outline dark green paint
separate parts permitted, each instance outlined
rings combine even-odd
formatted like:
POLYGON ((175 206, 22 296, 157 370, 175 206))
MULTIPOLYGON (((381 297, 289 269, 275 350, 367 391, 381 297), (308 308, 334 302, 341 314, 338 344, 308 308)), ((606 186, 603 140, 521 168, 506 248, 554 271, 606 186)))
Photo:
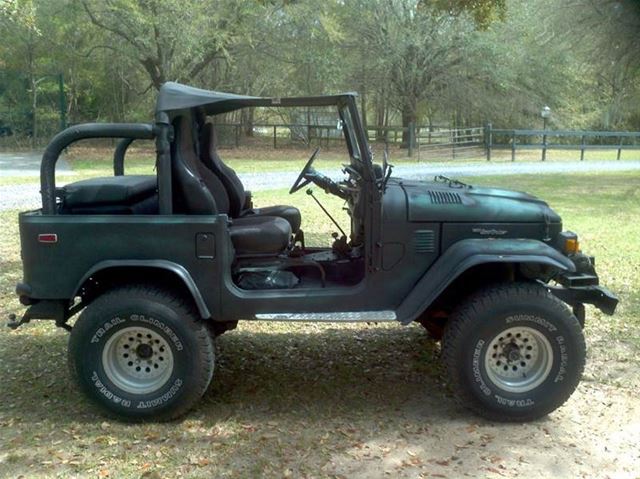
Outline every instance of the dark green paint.
MULTIPOLYGON (((336 105, 350 129, 346 135, 353 166, 359 169, 361 176, 358 207, 354 210, 365 239, 365 277, 359 284, 353 286, 280 290, 241 290, 232 282, 231 273, 234 254, 229 237, 228 220, 225 215, 172 215, 170 142, 172 134, 167 111, 157 111, 155 124, 81 125, 67 129, 52 140, 43 157, 42 174, 43 209, 20 214, 20 229, 24 275, 19 290, 25 302, 56 300, 69 304, 90 278, 108 271, 124 282, 131 271, 140 270, 152 280, 155 271, 165 271, 190 292, 202 316, 221 321, 251 319, 261 313, 319 313, 394 310, 399 321, 406 323, 416 319, 452 281, 469 268, 486 263, 535 264, 546 265, 556 271, 576 274, 574 263, 557 249, 562 226, 560 217, 543 201, 525 193, 496 189, 473 187, 454 182, 420 182, 391 178, 384 189, 378 179, 353 95, 277 100, 279 105, 336 105), (126 146, 135 138, 156 138, 158 155, 159 215, 59 215, 54 202, 55 164, 61 151, 69 144, 84 137, 125 137, 114 158, 115 175, 123 175, 126 146), (38 243, 38 234, 57 234, 57 244, 38 243)), ((197 92, 182 101, 171 96, 169 103, 173 107, 185 103, 192 107, 201 96, 207 109, 225 111, 252 105, 273 104, 274 100, 197 92)), ((591 295, 581 290, 580 302, 590 302, 591 295)), ((562 291, 566 301, 571 303, 571 288, 562 291)))

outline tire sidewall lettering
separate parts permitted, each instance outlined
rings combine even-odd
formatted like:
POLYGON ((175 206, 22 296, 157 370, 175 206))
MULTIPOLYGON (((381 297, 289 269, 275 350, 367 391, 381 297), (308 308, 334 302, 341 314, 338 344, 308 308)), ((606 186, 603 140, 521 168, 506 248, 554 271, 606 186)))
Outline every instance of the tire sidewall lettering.
POLYGON ((93 335, 90 342, 93 344, 99 343, 104 336, 114 327, 127 321, 119 316, 117 316, 103 323, 103 325, 98 328, 93 335))
POLYGON ((531 322, 545 329, 550 333, 554 333, 557 331, 557 327, 552 324, 544 318, 537 316, 529 314, 516 314, 514 315, 510 315, 504 318, 506 325, 510 325, 513 323, 527 322, 531 322))
POLYGON ((167 402, 174 397, 184 383, 180 378, 176 378, 176 379, 168 391, 163 394, 159 397, 155 399, 142 401, 138 401, 136 408, 139 409, 147 409, 159 406, 167 402))
POLYGON ((125 399, 110 391, 103 383, 99 376, 97 371, 93 370, 90 380, 98 391, 108 400, 123 407, 127 408, 131 407, 131 400, 125 399))
POLYGON ((483 356, 482 351, 485 344, 485 340, 481 339, 476 343, 473 354, 472 363, 473 379, 478 385, 478 386, 484 395, 489 396, 492 394, 491 389, 487 385, 484 380, 481 369, 480 364, 483 356))
POLYGON ((129 321, 134 322, 138 322, 154 326, 158 330, 164 333, 167 337, 174 345, 177 351, 182 351, 185 347, 174 331, 162 321, 152 316, 140 314, 130 314, 127 318, 123 318, 120 316, 116 316, 104 322, 93 334, 90 342, 93 344, 99 343, 102 339, 106 339, 110 334, 106 334, 115 327, 123 324, 129 321))
POLYGON ((560 362, 559 366, 558 371, 554 379, 554 383, 563 382, 565 379, 567 372, 569 357, 568 350, 564 336, 559 335, 554 338, 558 346, 559 352, 560 362))

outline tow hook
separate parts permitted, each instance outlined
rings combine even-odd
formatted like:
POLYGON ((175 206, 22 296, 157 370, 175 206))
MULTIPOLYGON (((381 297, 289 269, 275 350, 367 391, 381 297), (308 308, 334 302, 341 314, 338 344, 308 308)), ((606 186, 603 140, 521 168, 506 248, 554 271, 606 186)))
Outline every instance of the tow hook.
POLYGON ((76 313, 85 305, 81 302, 75 305, 71 308, 67 308, 64 301, 52 300, 40 300, 31 304, 19 320, 15 314, 9 314, 7 326, 14 330, 24 324, 29 323, 32 319, 41 320, 54 320, 56 325, 70 332, 72 327, 66 323, 69 317, 76 313))

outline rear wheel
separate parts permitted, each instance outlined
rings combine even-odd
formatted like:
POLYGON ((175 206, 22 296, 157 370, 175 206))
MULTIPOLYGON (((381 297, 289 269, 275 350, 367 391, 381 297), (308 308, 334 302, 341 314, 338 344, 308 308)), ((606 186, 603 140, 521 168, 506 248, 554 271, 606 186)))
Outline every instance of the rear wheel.
POLYGON ((71 371, 84 393, 106 412, 123 419, 134 420, 152 419, 165 420, 175 418, 186 412, 204 393, 212 378, 214 363, 213 342, 205 324, 199 319, 191 306, 175 295, 150 286, 130 286, 112 290, 99 297, 85 309, 72 330, 69 343, 69 363, 71 371))
POLYGON ((549 413, 563 404, 573 392, 579 382, 585 363, 585 343, 580 324, 568 307, 539 284, 517 283, 489 288, 474 295, 453 313, 447 324, 443 339, 443 358, 449 374, 451 384, 463 404, 479 414, 492 420, 513 421, 533 420, 549 413))

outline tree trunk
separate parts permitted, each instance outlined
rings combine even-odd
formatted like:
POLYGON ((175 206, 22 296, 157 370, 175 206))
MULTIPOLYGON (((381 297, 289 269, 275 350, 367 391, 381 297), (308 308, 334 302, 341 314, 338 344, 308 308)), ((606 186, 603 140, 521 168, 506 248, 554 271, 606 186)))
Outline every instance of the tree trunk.
MULTIPOLYGON (((368 126, 367 115, 366 94, 367 96, 366 87, 366 62, 362 60, 361 67, 360 89, 361 91, 361 118, 363 127, 368 136, 367 130, 368 126)), ((361 57, 362 59, 366 58, 363 50, 361 50, 361 57)))
POLYGON ((31 147, 34 148, 37 144, 38 133, 37 114, 37 83, 31 72, 32 103, 32 114, 31 137, 31 147))
POLYGON ((33 40, 33 33, 30 31, 29 38, 30 40, 28 46, 28 66, 29 84, 31 88, 31 116, 30 120, 31 134, 30 143, 32 148, 36 147, 38 133, 37 128, 37 111, 36 113, 37 105, 37 81, 35 77, 35 60, 33 40))
POLYGON ((385 93, 383 89, 378 96, 376 104, 376 141, 384 141, 387 137, 385 127, 387 124, 387 110, 385 102, 385 93))
POLYGON ((361 118, 363 127, 366 132, 368 125, 367 119, 366 94, 366 93, 364 85, 362 85, 361 100, 361 118))
POLYGON ((247 108, 241 110, 241 123, 244 134, 248 137, 254 137, 254 128, 255 108, 247 108))
MULTIPOLYGON (((402 135, 402 143, 401 148, 409 148, 409 131, 408 129, 411 123, 415 127, 417 119, 417 107, 415 98, 408 98, 404 101, 401 113, 402 121, 402 126, 404 129, 402 135)), ((413 143, 412 147, 415 147, 415 134, 413 138, 413 143)))

